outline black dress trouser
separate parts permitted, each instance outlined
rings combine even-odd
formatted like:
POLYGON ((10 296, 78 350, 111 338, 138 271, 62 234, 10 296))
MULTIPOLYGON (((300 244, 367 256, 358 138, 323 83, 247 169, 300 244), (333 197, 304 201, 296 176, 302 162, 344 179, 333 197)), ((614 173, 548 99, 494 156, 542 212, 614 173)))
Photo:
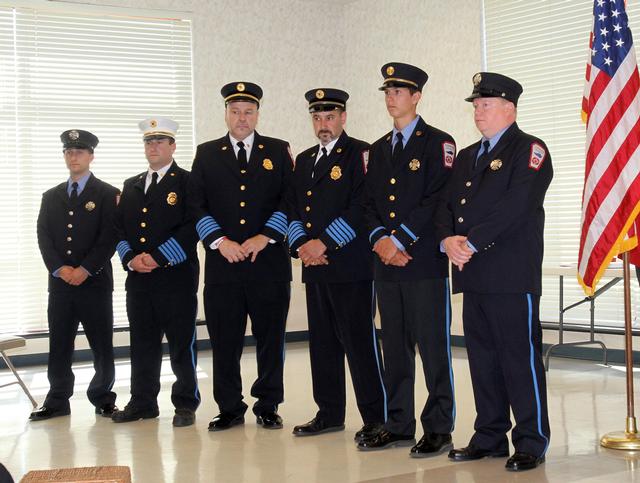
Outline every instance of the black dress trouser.
POLYGON ((50 388, 44 403, 44 407, 64 409, 69 407, 69 399, 73 393, 75 379, 72 366, 75 339, 79 325, 81 322, 93 355, 93 364, 95 373, 89 384, 87 391, 88 400, 96 407, 115 402, 116 396, 112 389, 115 377, 113 346, 113 323, 112 290, 86 288, 81 286, 68 291, 49 292, 48 309, 49 341, 48 376, 50 388))
POLYGON ((383 385, 382 362, 380 350, 373 320, 375 313, 372 281, 359 281, 346 283, 305 283, 309 331, 309 345, 314 399, 319 408, 316 417, 332 425, 344 424, 346 402, 345 379, 345 355, 348 362, 359 411, 364 423, 384 423, 386 416, 386 393, 383 385))
POLYGON ((248 316, 251 321, 251 331, 256 340, 257 378, 251 388, 251 395, 257 399, 253 407, 253 412, 257 415, 269 411, 276 411, 284 396, 283 378, 285 341, 285 330, 290 298, 290 282, 243 282, 205 285, 204 294, 205 315, 212 349, 214 398, 219 407, 220 412, 239 416, 244 414, 248 406, 243 400, 240 360, 243 350, 248 316))

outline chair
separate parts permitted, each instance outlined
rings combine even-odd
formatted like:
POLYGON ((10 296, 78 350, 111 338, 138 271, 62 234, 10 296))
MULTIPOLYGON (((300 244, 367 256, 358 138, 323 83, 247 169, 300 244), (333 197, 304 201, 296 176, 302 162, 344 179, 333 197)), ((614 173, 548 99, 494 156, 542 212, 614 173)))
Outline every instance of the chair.
POLYGON ((36 408, 37 404, 35 400, 32 396, 29 390, 20 377, 10 359, 4 351, 26 346, 26 342, 24 338, 18 336, 6 335, 0 335, 0 355, 17 380, 15 381, 1 385, 0 388, 15 384, 19 384, 30 400, 34 408, 36 408))

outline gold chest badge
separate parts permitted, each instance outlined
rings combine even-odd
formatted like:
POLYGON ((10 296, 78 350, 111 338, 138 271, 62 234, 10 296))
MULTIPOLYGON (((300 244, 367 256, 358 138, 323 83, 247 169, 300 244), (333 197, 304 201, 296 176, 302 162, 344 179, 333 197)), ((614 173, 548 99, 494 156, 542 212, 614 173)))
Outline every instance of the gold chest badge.
POLYGON ((490 165, 490 169, 494 171, 495 171, 499 170, 502 166, 502 161, 499 159, 495 159, 491 161, 490 165))
POLYGON ((342 174, 340 166, 333 166, 331 170, 330 176, 333 181, 337 180, 341 178, 342 174))
POLYGON ((420 161, 417 159, 412 159, 409 164, 409 166, 410 170, 415 171, 417 171, 420 167, 420 161))
POLYGON ((178 198, 176 193, 174 192, 170 192, 167 196, 167 203, 170 205, 176 205, 178 198))
POLYGON ((271 160, 267 158, 263 160, 263 168, 267 170, 273 170, 273 164, 271 160))
POLYGON ((96 206, 96 204, 92 201, 88 201, 85 205, 85 209, 90 212, 94 210, 96 206))

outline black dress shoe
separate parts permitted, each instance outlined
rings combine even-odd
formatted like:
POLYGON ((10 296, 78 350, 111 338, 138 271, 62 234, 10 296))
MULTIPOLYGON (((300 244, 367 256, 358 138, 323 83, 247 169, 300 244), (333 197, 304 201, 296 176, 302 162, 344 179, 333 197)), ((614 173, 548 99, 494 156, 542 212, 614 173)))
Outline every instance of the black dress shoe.
POLYGON ((137 421, 141 419, 151 419, 159 416, 159 411, 157 407, 143 408, 138 408, 128 405, 122 410, 117 410, 112 414, 111 418, 114 423, 121 423, 137 421))
POLYGON ((408 435, 403 435, 395 434, 383 429, 372 437, 359 442, 357 446, 359 450, 366 451, 381 450, 398 446, 413 446, 415 443, 415 437, 408 435))
POLYGON ((277 413, 272 411, 273 412, 264 412, 257 416, 256 420, 257 424, 261 426, 266 429, 281 429, 283 426, 283 421, 281 417, 277 413))
POLYGON ((416 445, 411 448, 410 452, 410 456, 416 458, 428 457, 438 455, 445 451, 453 449, 451 434, 425 433, 425 434, 416 445))
POLYGON ((533 469, 545 462, 545 456, 538 457, 525 453, 517 452, 508 459, 505 465, 505 468, 510 471, 521 471, 533 469))
POLYGON ((365 423, 359 431, 355 433, 354 440, 359 443, 365 439, 369 439, 376 435, 380 431, 384 428, 382 423, 365 423))
POLYGON ((195 411, 189 409, 179 408, 175 410, 175 412, 172 423, 173 427, 184 427, 192 425, 195 423, 195 411))
POLYGON ((118 410, 117 406, 113 403, 107 403, 103 405, 95 408, 95 414, 98 415, 105 417, 111 418, 114 412, 118 410))
POLYGON ((54 408, 43 406, 30 413, 29 419, 32 421, 37 421, 44 420, 56 417, 65 416, 70 415, 70 408, 54 408))
POLYGON ((340 431, 345 429, 344 424, 330 424, 317 417, 304 424, 295 426, 292 432, 295 436, 312 436, 330 432, 340 431))
POLYGON ((242 415, 237 416, 229 413, 222 413, 217 416, 209 423, 208 430, 211 431, 220 431, 229 429, 234 426, 244 424, 244 416, 242 415))
POLYGON ((448 458, 455 461, 468 461, 481 459, 487 457, 508 457, 508 450, 496 451, 479 448, 470 443, 469 446, 459 449, 454 449, 449 452, 448 458))

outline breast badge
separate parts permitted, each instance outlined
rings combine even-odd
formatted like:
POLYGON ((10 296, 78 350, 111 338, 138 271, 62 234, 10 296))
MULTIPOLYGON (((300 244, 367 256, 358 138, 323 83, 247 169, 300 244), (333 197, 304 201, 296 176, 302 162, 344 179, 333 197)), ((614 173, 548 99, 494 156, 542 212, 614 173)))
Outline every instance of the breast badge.
POLYGON ((85 205, 85 209, 90 212, 94 210, 96 206, 96 204, 92 201, 88 201, 85 205))
POLYGON ((176 193, 174 192, 170 192, 167 196, 167 203, 172 206, 177 204, 177 202, 178 198, 176 193))
POLYGON ((490 165, 490 169, 494 171, 495 171, 499 170, 502 166, 502 161, 499 159, 495 159, 491 161, 490 165))
POLYGON ((267 158, 263 160, 263 168, 267 170, 273 170, 273 164, 271 160, 267 158))
POLYGON ((331 179, 335 181, 341 178, 342 174, 341 169, 339 166, 333 166, 331 170, 330 175, 331 179))
POLYGON ((410 161, 409 166, 410 170, 415 171, 417 171, 420 167, 420 162, 419 160, 414 158, 410 161))

